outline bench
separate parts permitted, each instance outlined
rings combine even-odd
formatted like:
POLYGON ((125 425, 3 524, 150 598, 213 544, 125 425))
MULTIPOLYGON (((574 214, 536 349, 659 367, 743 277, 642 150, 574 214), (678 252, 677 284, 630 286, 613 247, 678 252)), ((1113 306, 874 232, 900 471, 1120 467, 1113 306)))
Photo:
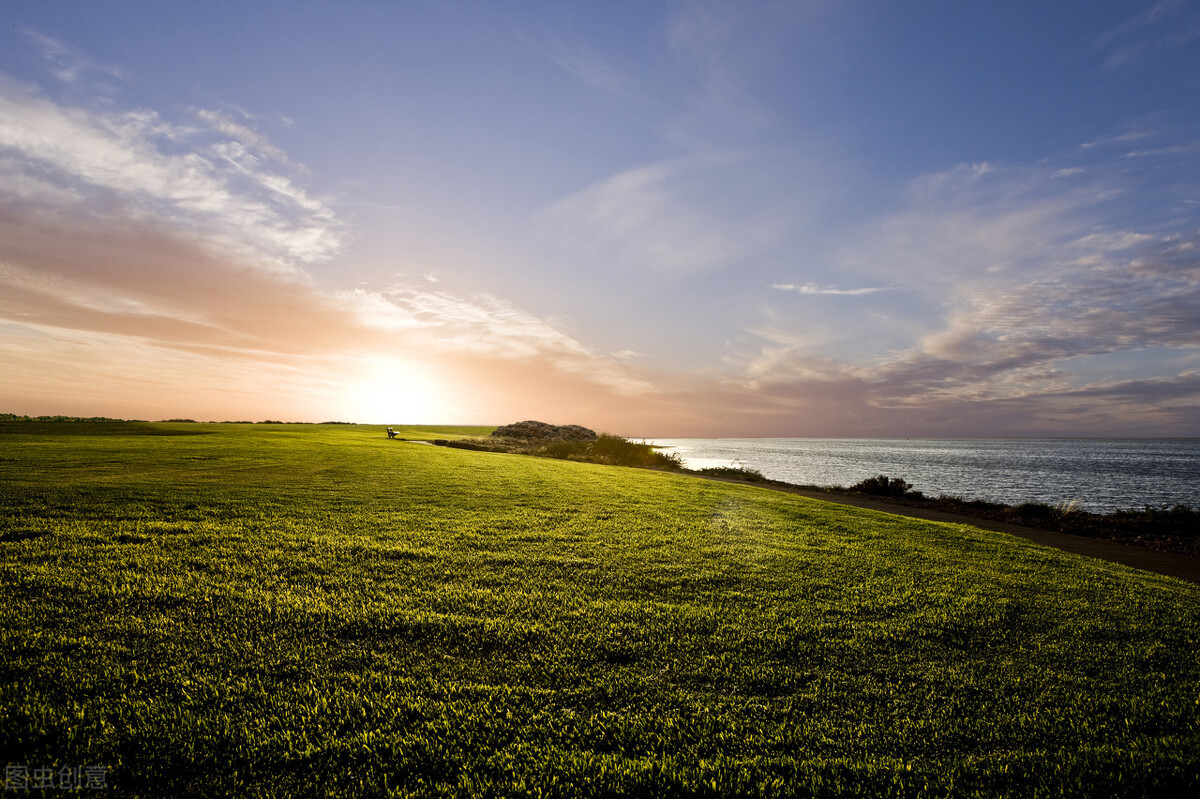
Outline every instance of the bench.
POLYGON ((396 432, 390 427, 386 427, 387 433, 389 439, 396 437, 396 432))

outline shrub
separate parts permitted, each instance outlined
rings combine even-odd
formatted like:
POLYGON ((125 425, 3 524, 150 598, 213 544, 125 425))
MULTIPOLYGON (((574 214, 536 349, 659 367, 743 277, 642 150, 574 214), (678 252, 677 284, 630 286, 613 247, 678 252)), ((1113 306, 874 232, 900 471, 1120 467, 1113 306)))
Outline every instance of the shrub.
POLYGON ((546 457, 604 464, 656 469, 666 469, 675 470, 683 467, 678 455, 661 452, 645 442, 634 442, 619 436, 600 433, 594 441, 576 440, 555 440, 537 444, 524 451, 528 454, 546 457))
POLYGON ((1017 517, 1024 521, 1052 519, 1055 515, 1055 509, 1045 503, 1037 502, 1026 502, 1015 507, 1014 511, 1017 517))
POLYGON ((875 477, 868 478, 852 486, 850 490, 866 494, 878 496, 899 497, 908 496, 914 498, 923 498, 922 492, 912 491, 912 485, 902 478, 891 478, 882 474, 875 477))
POLYGON ((590 442, 574 440, 551 440, 528 447, 524 450, 527 454, 558 459, 568 459, 586 454, 589 448, 590 442))
POLYGON ((743 466, 732 466, 728 467, 708 467, 700 469, 699 473, 705 475, 735 479, 751 482, 766 482, 767 478, 762 473, 755 469, 743 466))
POLYGON ((1193 539, 1200 537, 1200 509, 1194 509, 1185 504, 1177 504, 1173 506, 1163 505, 1158 507, 1146 505, 1140 510, 1131 509, 1115 511, 1106 518, 1115 527, 1140 533, 1146 535, 1165 535, 1193 539))
MULTIPOLYGON (((682 459, 676 454, 667 454, 644 442, 634 442, 616 435, 600 434, 591 440, 579 437, 556 438, 533 440, 510 436, 496 436, 491 437, 450 441, 442 439, 432 440, 432 444, 476 451, 501 452, 611 465, 666 470, 682 470, 682 459)), ((580 430, 587 430, 576 426, 567 426, 558 430, 566 429, 569 435, 581 436, 580 430)))
POLYGON ((569 440, 592 441, 596 439, 597 435, 593 430, 577 425, 571 425, 557 426, 534 420, 525 421, 499 427, 490 434, 497 438, 512 438, 530 441, 569 440))

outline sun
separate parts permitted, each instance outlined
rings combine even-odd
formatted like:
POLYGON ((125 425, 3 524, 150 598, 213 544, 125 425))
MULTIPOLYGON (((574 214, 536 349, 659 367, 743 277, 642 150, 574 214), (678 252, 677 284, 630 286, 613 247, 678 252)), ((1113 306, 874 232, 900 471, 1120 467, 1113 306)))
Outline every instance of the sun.
POLYGON ((374 424, 432 424, 446 421, 447 408, 436 385, 421 368, 406 362, 391 360, 372 362, 366 365, 360 378, 350 382, 343 394, 343 415, 353 422, 374 424))

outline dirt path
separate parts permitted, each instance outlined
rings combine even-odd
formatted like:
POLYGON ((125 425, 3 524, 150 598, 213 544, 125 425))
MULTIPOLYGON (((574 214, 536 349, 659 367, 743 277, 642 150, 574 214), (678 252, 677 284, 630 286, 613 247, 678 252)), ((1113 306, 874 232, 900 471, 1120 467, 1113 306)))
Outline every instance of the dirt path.
POLYGON ((762 484, 698 475, 725 482, 756 486, 798 495, 822 501, 852 506, 926 520, 968 525, 983 529, 1015 535, 1038 544, 1054 547, 1072 553, 1100 559, 1200 584, 1200 558, 1156 551, 1118 543, 1104 539, 1091 538, 935 510, 895 504, 862 495, 828 493, 779 484, 762 484))

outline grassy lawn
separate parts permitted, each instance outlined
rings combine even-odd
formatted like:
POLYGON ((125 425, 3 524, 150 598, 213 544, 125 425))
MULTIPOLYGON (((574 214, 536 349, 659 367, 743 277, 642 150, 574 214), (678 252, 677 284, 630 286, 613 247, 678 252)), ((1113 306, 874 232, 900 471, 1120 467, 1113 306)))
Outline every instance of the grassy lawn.
MULTIPOLYGON (((479 438, 489 436, 495 427, 469 426, 437 426, 421 425, 417 426, 393 425, 392 428, 398 437, 409 440, 428 441, 439 439, 452 440, 467 438, 479 438)), ((385 429, 381 426, 355 425, 360 430, 376 431, 385 429)))
MULTIPOLYGON (((1048 550, 1003 535, 832 505, 757 488, 672 474, 388 441, 380 425, 0 424, 0 750, 6 763, 43 767, 102 765, 115 795, 846 796, 1188 796, 1200 790, 1200 588, 1170 579, 1048 550)), ((400 427, 404 438, 449 438, 451 433, 400 427)))

